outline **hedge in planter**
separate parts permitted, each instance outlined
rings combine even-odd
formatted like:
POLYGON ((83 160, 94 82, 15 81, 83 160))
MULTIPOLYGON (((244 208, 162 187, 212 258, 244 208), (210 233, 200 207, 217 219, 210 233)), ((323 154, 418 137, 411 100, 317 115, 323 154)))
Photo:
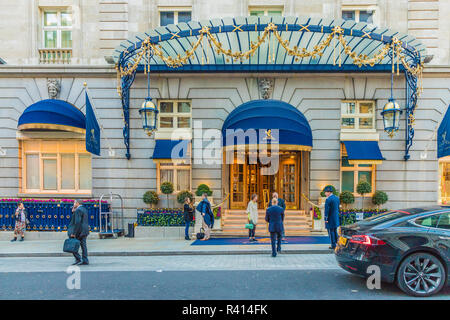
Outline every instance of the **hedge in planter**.
MULTIPOLYGON (((138 213, 137 217, 137 221, 139 226, 158 226, 162 227, 171 226, 185 226, 184 215, 182 209, 150 209, 152 210, 147 210, 143 213, 138 213)), ((191 222, 191 226, 194 225, 194 222, 191 222)))

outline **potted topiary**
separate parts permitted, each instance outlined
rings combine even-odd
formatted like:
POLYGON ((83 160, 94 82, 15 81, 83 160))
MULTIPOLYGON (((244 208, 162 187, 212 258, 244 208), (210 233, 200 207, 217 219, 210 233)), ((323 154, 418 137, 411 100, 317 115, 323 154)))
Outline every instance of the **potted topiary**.
POLYGON ((372 199, 372 203, 377 206, 377 209, 380 210, 381 206, 381 205, 385 204, 388 200, 388 197, 386 193, 382 191, 376 191, 373 196, 372 199))
POLYGON ((188 190, 182 190, 184 191, 180 191, 177 195, 177 202, 180 204, 184 204, 186 198, 189 198, 192 204, 194 197, 192 193, 188 190))
POLYGON ((154 191, 148 191, 144 193, 143 198, 143 202, 151 206, 149 207, 151 208, 154 206, 152 205, 157 205, 159 201, 159 197, 157 193, 154 191))
POLYGON ((362 197, 362 210, 364 213, 364 195, 372 192, 372 189, 370 184, 366 181, 363 181, 363 180, 359 182, 356 189, 358 194, 360 194, 362 197))
POLYGON ((326 185, 322 190, 320 194, 321 198, 319 198, 319 205, 324 205, 326 198, 326 196, 324 190, 327 187, 331 187, 334 195, 339 196, 339 194, 335 187, 332 185, 326 185))
POLYGON ((345 209, 347 209, 347 206, 355 202, 355 198, 352 192, 348 191, 342 191, 339 196, 341 204, 343 204, 345 209))
POLYGON ((174 187, 172 183, 170 182, 163 182, 160 187, 160 191, 164 194, 166 195, 167 203, 167 207, 170 207, 169 202, 169 195, 173 193, 174 189, 174 187))
POLYGON ((213 203, 212 192, 208 185, 204 184, 200 184, 195 192, 196 198, 196 203, 200 202, 202 197, 203 193, 206 193, 208 196, 209 201, 211 204, 213 203))

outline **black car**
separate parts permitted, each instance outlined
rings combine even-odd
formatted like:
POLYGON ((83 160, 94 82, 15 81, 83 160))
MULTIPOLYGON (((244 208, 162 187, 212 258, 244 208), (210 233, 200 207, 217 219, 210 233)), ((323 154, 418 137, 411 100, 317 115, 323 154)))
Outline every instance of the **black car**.
POLYGON ((375 265, 380 268, 382 281, 393 283, 394 282, 407 294, 424 297, 432 295, 438 292, 448 283, 450 264, 450 207, 442 206, 432 206, 434 207, 416 208, 392 211, 365 219, 354 224, 340 227, 338 244, 335 250, 335 256, 338 263, 344 270, 367 277, 374 271, 366 272, 369 266, 375 265))

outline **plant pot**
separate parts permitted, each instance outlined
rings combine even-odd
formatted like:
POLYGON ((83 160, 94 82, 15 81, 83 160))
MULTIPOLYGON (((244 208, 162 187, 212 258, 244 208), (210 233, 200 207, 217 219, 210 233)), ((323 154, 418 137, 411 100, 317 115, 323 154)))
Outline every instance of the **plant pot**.
POLYGON ((221 230, 221 218, 218 218, 214 220, 214 225, 212 229, 213 230, 221 230))
POLYGON ((322 231, 324 228, 324 220, 320 219, 322 220, 313 219, 315 220, 313 222, 314 226, 313 230, 316 231, 322 231))

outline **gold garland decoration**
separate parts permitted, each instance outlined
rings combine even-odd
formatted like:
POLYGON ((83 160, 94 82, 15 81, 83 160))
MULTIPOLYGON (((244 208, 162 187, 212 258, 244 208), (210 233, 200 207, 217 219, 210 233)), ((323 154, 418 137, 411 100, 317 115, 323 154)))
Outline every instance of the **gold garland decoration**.
MULTIPOLYGON (((228 62, 232 59, 235 61, 242 61, 253 56, 260 47, 268 40, 269 46, 269 61, 274 63, 275 59, 274 45, 272 42, 272 55, 270 52, 270 42, 275 38, 278 42, 285 50, 288 55, 293 57, 296 62, 301 58, 305 58, 309 57, 314 58, 322 56, 325 49, 331 45, 333 46, 333 64, 336 65, 336 49, 338 52, 338 60, 339 68, 341 65, 341 44, 344 53, 352 59, 352 63, 360 67, 364 65, 368 65, 373 66, 384 59, 391 49, 393 54, 392 72, 395 72, 394 63, 396 60, 397 68, 397 76, 399 73, 399 64, 401 63, 408 72, 414 75, 418 78, 418 96, 423 90, 422 80, 423 74, 423 63, 413 67, 408 64, 405 56, 402 52, 402 42, 395 37, 375 54, 371 57, 364 54, 357 54, 348 44, 344 37, 342 28, 338 26, 334 27, 328 36, 310 51, 305 48, 299 48, 295 46, 291 48, 289 40, 283 40, 276 25, 271 22, 264 30, 261 36, 258 35, 256 43, 251 41, 249 50, 242 52, 223 48, 222 44, 210 31, 209 27, 203 26, 199 33, 198 39, 194 44, 191 49, 184 52, 184 57, 179 54, 175 57, 164 55, 161 45, 150 43, 150 36, 144 40, 139 51, 132 64, 130 63, 125 67, 116 67, 118 83, 117 90, 121 96, 120 79, 125 76, 131 75, 138 67, 142 59, 151 50, 154 55, 158 57, 168 66, 172 68, 177 68, 185 65, 188 61, 193 56, 200 45, 202 46, 202 54, 201 63, 204 64, 204 50, 203 42, 206 38, 208 44, 206 47, 207 63, 209 63, 208 46, 218 54, 223 54, 228 62), (270 37, 272 32, 274 37, 270 37)), ((148 65, 144 70, 145 73, 150 71, 148 65)), ((235 30, 241 30, 239 26, 235 26, 235 30)), ((174 34, 172 38, 176 38, 177 34, 174 34)), ((307 26, 302 28, 307 30, 307 26)), ((125 50, 125 55, 129 52, 125 50)), ((366 37, 370 38, 369 33, 366 37)), ((413 119, 410 123, 414 123, 413 119)))

